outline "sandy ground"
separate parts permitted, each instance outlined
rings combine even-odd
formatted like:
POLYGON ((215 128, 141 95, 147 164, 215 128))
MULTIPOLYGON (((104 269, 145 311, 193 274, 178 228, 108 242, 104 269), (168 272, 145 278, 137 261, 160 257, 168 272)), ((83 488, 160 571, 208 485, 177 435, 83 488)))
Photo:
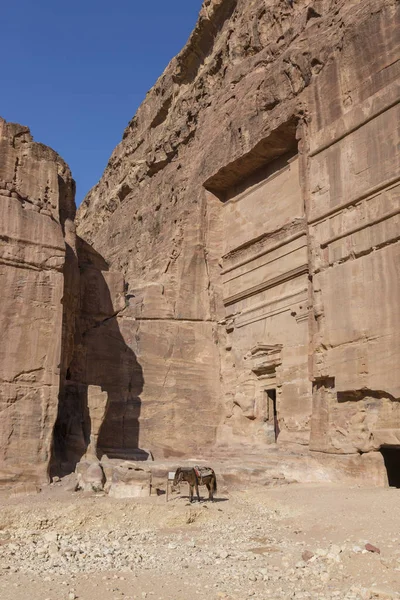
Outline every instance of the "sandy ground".
POLYGON ((294 484, 275 488, 254 487, 237 491, 219 491, 217 502, 189 505, 186 497, 173 496, 167 504, 164 496, 138 500, 117 500, 104 496, 67 493, 60 488, 50 488, 35 497, 0 497, 0 600, 129 600, 146 598, 157 600, 222 599, 302 599, 359 600, 400 598, 400 490, 356 488, 294 484), (368 542, 380 549, 380 554, 364 550, 368 542))

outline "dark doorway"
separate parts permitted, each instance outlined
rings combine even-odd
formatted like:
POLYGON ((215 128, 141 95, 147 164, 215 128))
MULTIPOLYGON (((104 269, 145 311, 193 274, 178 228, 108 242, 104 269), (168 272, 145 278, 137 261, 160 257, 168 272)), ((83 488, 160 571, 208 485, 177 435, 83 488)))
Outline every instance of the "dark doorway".
POLYGON ((381 452, 383 456, 388 478, 389 486, 392 487, 400 488, 400 446, 381 446, 381 452))
POLYGON ((276 389, 270 389, 266 391, 268 398, 269 420, 274 422, 275 441, 277 441, 280 432, 278 420, 277 406, 276 393, 276 389))

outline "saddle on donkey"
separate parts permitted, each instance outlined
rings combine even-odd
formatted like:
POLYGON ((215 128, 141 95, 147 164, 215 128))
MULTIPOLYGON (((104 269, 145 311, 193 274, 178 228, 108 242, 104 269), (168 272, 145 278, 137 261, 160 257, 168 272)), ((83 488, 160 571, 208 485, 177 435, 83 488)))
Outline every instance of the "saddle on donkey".
POLYGON ((204 467, 197 466, 197 464, 194 468, 197 477, 199 481, 199 485, 205 485, 204 481, 203 483, 203 478, 208 477, 214 474, 214 472, 212 468, 203 466, 204 467))
POLYGON ((199 486, 205 485, 209 492, 209 500, 213 501, 213 495, 217 490, 217 481, 215 473, 213 469, 209 467, 201 467, 197 465, 193 467, 180 467, 176 470, 173 483, 174 487, 180 482, 185 481, 189 483, 189 492, 190 502, 192 502, 194 489, 196 490, 197 498, 200 503, 199 486))

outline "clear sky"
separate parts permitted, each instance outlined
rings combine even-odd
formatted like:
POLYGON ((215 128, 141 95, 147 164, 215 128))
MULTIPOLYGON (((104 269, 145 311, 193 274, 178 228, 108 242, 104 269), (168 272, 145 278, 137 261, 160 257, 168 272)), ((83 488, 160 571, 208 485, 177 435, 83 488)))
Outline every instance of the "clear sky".
POLYGON ((1 22, 0 53, 2 57, 0 79, 0 115, 7 120, 21 123, 30 127, 35 140, 51 146, 67 161, 77 182, 77 203, 79 204, 90 188, 97 183, 114 148, 121 139, 123 131, 147 92, 151 88, 170 60, 185 44, 195 24, 202 2, 197 0, 58 0, 18 0, 1 3, 1 22))

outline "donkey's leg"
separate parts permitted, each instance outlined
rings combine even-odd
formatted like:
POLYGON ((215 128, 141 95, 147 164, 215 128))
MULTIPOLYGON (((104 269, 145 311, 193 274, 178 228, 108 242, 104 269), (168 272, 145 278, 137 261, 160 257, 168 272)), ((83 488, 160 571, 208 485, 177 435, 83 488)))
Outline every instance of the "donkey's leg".
POLYGON ((197 479, 197 477, 195 481, 195 486, 198 500, 199 504, 201 500, 200 501, 199 488, 197 479))
POLYGON ((212 501, 213 499, 213 489, 212 480, 211 482, 206 484, 209 494, 209 501, 212 501))
POLYGON ((211 480, 210 487, 211 487, 210 498, 211 502, 214 502, 215 483, 215 478, 214 476, 211 480))
POLYGON ((191 504, 193 501, 193 486, 190 482, 189 484, 190 495, 189 500, 191 504))

